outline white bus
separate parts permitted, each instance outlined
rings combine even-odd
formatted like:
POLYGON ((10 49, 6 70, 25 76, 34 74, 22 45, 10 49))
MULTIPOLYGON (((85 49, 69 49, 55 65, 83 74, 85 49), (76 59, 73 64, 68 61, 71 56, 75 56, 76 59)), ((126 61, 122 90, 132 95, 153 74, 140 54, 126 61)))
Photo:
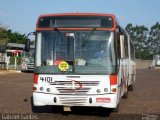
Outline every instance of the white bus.
POLYGON ((155 55, 154 54, 152 63, 151 68, 160 68, 160 55, 155 55))
POLYGON ((36 46, 35 69, 34 74, 33 97, 33 106, 43 106, 47 105, 56 106, 63 106, 68 109, 73 106, 82 106, 97 107, 112 108, 117 112, 121 97, 127 98, 128 90, 133 90, 133 85, 135 82, 135 78, 136 74, 135 69, 135 64, 134 45, 126 31, 120 27, 114 15, 110 14, 86 13, 67 13, 63 14, 49 14, 41 15, 38 19, 36 29, 36 46))

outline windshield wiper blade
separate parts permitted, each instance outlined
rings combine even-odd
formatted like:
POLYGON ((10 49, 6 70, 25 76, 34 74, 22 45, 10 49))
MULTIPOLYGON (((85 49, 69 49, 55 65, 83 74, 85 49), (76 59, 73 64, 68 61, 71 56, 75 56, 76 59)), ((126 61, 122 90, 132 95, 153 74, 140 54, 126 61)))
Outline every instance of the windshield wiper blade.
POLYGON ((62 33, 56 28, 53 29, 58 33, 58 35, 62 38, 63 38, 62 33))
MULTIPOLYGON (((63 37, 61 32, 56 28, 54 28, 54 29, 60 37, 61 45, 61 55, 62 53, 62 41, 63 37)), ((56 45, 57 43, 57 38, 56 40, 56 45)))
POLYGON ((83 41, 85 42, 82 43, 82 47, 85 47, 86 43, 87 45, 88 40, 93 34, 96 29, 97 28, 93 28, 86 37, 85 37, 83 41))

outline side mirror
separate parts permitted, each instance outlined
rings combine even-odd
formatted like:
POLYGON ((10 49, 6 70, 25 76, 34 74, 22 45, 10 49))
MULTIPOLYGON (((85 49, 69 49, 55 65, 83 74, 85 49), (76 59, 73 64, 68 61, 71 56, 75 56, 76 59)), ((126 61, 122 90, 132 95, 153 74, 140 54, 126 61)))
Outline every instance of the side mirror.
POLYGON ((27 39, 25 45, 25 51, 30 51, 30 39, 27 39))
POLYGON ((124 59, 125 58, 125 54, 124 41, 124 35, 120 35, 120 48, 121 52, 120 50, 121 54, 121 59, 124 59))

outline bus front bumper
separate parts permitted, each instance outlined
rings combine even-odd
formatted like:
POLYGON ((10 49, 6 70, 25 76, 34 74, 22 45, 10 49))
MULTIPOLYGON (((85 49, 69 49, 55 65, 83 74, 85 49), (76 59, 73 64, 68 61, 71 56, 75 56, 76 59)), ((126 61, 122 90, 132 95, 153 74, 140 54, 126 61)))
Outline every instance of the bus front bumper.
POLYGON ((69 107, 76 106, 80 106, 97 107, 112 108, 116 108, 117 106, 117 94, 111 94, 95 95, 73 95, 75 94, 67 95, 59 95, 51 94, 41 93, 33 92, 33 105, 36 106, 44 106, 49 105, 66 106, 71 106, 69 107))

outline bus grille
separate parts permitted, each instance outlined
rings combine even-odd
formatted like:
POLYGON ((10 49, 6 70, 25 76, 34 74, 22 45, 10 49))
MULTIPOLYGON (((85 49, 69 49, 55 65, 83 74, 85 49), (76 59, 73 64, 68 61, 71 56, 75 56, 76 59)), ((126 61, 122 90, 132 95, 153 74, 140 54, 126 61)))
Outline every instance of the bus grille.
POLYGON ((70 105, 79 106, 84 104, 87 103, 87 97, 73 96, 75 97, 71 96, 73 97, 61 97, 59 98, 62 104, 65 105, 70 105))
POLYGON ((97 86, 99 85, 100 81, 55 81, 55 82, 50 84, 50 85, 54 85, 57 90, 59 93, 60 94, 83 94, 83 95, 88 93, 91 89, 92 87, 97 86))

